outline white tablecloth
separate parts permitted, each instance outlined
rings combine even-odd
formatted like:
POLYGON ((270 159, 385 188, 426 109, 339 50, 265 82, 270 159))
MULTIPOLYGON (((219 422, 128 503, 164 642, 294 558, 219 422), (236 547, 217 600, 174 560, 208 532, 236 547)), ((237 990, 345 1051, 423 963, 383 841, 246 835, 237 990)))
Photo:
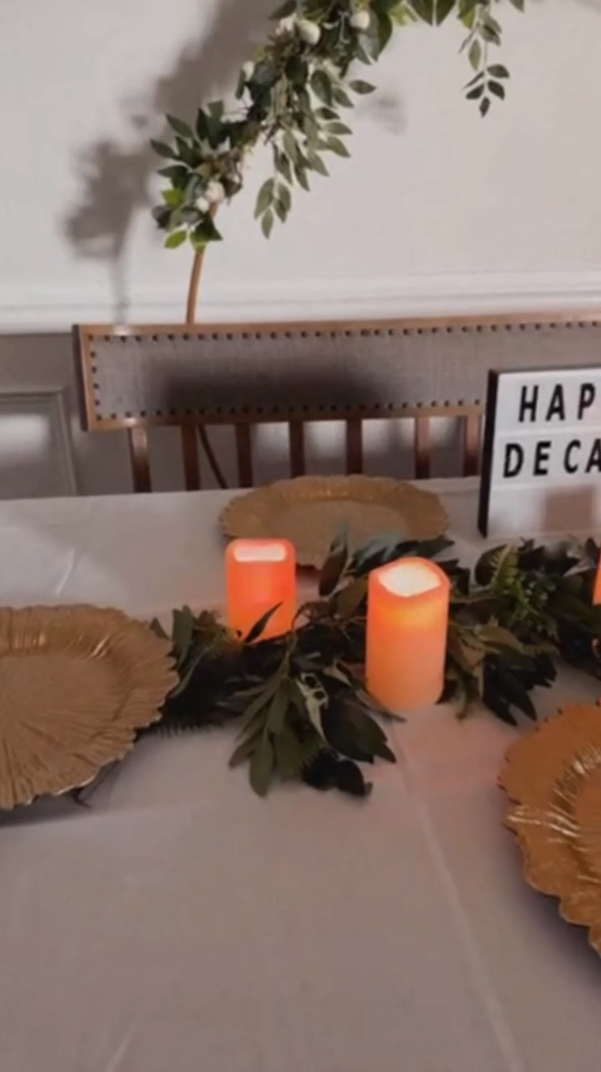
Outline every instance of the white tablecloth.
MULTIPOLYGON (((506 803, 495 779, 513 732, 482 711, 460 725, 446 708, 438 708, 394 729, 399 764, 374 770, 375 794, 365 803, 296 786, 278 787, 266 801, 252 796, 245 770, 227 770, 231 736, 222 730, 175 740, 147 740, 100 786, 89 812, 66 800, 43 802, 0 821, 0 1071, 5 1072, 554 1072, 597 1072, 601 1067, 601 963, 587 946, 584 932, 561 922, 556 904, 527 889, 514 839, 501 825, 506 803)), ((4 603, 95 601, 139 614, 162 612, 185 601, 197 607, 222 601, 222 548, 217 522, 225 492, 2 504, 0 508, 0 599, 4 603)), ((474 484, 447 484, 444 496, 462 556, 473 558, 477 548, 474 484)), ((592 696, 591 685, 565 681, 538 703, 544 714, 555 710, 565 692, 592 696)))

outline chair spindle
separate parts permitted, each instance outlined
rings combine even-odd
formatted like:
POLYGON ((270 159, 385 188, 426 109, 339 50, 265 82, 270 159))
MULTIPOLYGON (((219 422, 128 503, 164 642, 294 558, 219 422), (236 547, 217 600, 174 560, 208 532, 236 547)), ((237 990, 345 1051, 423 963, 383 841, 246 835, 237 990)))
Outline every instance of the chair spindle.
POLYGON ((290 468, 290 477, 296 477, 304 475, 306 471, 305 452, 304 425, 303 421, 290 421, 288 426, 289 430, 289 446, 290 468))
POLYGON ((346 473, 350 475, 357 473, 361 473, 363 469, 363 430, 361 418, 354 418, 346 420, 346 473))
POLYGON ((430 418, 426 416, 414 418, 414 470, 416 479, 428 479, 431 474, 431 462, 432 448, 431 425, 430 418))
POLYGON ((479 474, 480 468, 482 417, 480 414, 475 413, 467 416, 462 419, 463 442, 463 476, 474 476, 479 474))
POLYGON ((241 488, 253 487, 253 479, 252 442, 252 426, 247 423, 237 423, 235 427, 236 447, 238 475, 241 488))
POLYGON ((148 438, 146 429, 141 426, 133 426, 128 429, 128 442, 133 476, 134 492, 139 493, 151 492, 151 478, 150 471, 148 438))
POLYGON ((197 430, 195 425, 186 424, 181 426, 181 436, 185 483, 186 490, 191 491, 199 490, 201 486, 200 464, 197 443, 197 430))

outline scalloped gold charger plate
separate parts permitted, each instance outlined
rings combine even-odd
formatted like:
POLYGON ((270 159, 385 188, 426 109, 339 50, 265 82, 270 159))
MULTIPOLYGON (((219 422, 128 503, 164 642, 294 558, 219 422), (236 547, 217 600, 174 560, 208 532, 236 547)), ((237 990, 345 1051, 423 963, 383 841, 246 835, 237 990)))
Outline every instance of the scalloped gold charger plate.
POLYGON ((525 879, 535 890, 559 898, 561 915, 565 920, 588 928, 590 944, 601 954, 601 709, 598 705, 572 704, 510 747, 499 781, 514 804, 506 818, 506 824, 517 836, 523 856, 525 879))
POLYGON ((430 539, 441 535, 447 529, 448 517, 438 497, 409 483, 401 483, 392 479, 358 475, 329 477, 304 477, 279 481, 267 487, 256 489, 231 501, 221 515, 222 529, 228 537, 288 538, 296 548, 298 565, 319 567, 325 559, 332 539, 343 523, 348 523, 350 548, 354 551, 372 537, 395 531, 410 539, 430 539))
POLYGON ((84 605, 58 607, 0 608, 0 809, 10 809, 45 794, 57 795, 90 782, 104 765, 123 757, 133 746, 136 732, 159 718, 161 704, 177 679, 170 656, 170 642, 156 637, 144 623, 131 620, 119 611, 84 605))

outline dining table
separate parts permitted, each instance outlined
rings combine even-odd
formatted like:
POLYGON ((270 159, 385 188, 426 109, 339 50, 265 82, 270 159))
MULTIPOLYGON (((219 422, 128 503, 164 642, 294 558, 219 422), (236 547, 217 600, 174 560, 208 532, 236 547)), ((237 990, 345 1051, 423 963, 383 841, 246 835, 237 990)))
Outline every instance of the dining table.
MULTIPOLYGON (((461 721, 451 707, 441 704, 385 727, 398 760, 369 770, 374 792, 365 801, 297 784, 276 785, 265 800, 252 794, 246 768, 228 769, 232 732, 220 727, 172 738, 148 736, 97 786, 84 807, 69 795, 43 800, 0 816, 0 1072, 568 1072, 598 1072, 601 1068, 601 961, 588 944, 586 931, 562 921, 557 902, 528 888, 517 843, 503 822, 509 803, 497 783, 507 747, 531 725, 507 726, 482 707, 461 721)), ((86 603, 119 608, 135 617, 167 616, 174 607, 219 608, 224 602, 224 542, 218 518, 235 490, 2 502, 0 506, 0 602, 10 606, 86 603)), ((487 545, 476 529, 478 480, 427 481, 445 504, 457 556, 469 565, 487 545)), ((551 716, 570 699, 597 700, 594 683, 564 671, 553 688, 534 694, 540 717, 551 716)))

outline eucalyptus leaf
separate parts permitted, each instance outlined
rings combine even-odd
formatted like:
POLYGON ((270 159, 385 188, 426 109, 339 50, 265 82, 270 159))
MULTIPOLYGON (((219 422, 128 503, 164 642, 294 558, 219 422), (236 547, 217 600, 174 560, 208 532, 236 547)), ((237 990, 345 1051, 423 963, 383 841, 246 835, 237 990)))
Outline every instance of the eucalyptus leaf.
POLYGON ((342 107, 350 108, 354 107, 353 101, 351 99, 340 86, 334 86, 332 90, 332 97, 333 101, 342 107))
POLYGON ((183 191, 178 188, 172 188, 162 191, 162 196, 165 204, 172 208, 178 207, 183 203, 184 197, 183 191))
POLYGON ((338 120, 338 113, 332 108, 327 106, 323 106, 315 109, 315 115, 318 119, 323 120, 338 120))
POLYGON ((165 143, 151 138, 150 144, 155 153, 167 159, 177 159, 177 155, 172 147, 165 143))
POLYGON ((411 0, 411 5, 418 18, 431 25, 435 22, 435 0, 411 0))
POLYGON ((336 154, 336 155, 347 158, 351 155, 345 144, 338 137, 332 136, 328 136, 326 139, 326 145, 328 149, 336 154))
POLYGON ((202 658, 202 652, 197 649, 180 670, 181 675, 179 682, 175 687, 170 694, 171 699, 175 698, 184 693, 189 687, 199 664, 202 658))
POLYGON ((308 767, 303 771, 303 780, 312 787, 322 791, 326 791, 335 788, 342 792, 352 796, 365 798, 370 795, 372 787, 370 783, 366 783, 362 772, 356 763, 347 759, 342 760, 330 751, 326 750, 319 753, 308 767))
POLYGON ((285 153, 279 152, 276 157, 276 167, 280 174, 282 174, 286 181, 291 185, 293 181, 293 175, 291 162, 289 158, 285 153))
POLYGON ((362 95, 370 94, 375 91, 376 87, 372 84, 360 79, 357 79, 350 82, 350 88, 356 93, 362 95))
POLYGON ((323 750, 323 739, 316 734, 312 735, 307 735, 301 740, 289 724, 285 724, 280 734, 274 737, 273 744, 275 755, 277 772, 282 781, 288 781, 302 777, 306 768, 310 765, 323 750))
POLYGON ((230 768, 235 768, 251 757, 257 748, 262 736, 261 731, 252 733, 236 747, 229 761, 230 768))
POLYGON ((338 770, 341 761, 331 749, 325 748, 303 769, 303 779, 305 783, 320 791, 327 791, 337 786, 338 770))
POLYGON ((319 584, 319 595, 323 597, 331 594, 337 586, 347 563, 349 554, 348 539, 349 532, 348 524, 344 524, 335 535, 331 543, 327 557, 320 573, 319 584))
POLYGON ((352 699, 347 701, 348 703, 357 704, 367 712, 373 714, 382 720, 402 723, 406 723, 406 718, 394 711, 384 706, 370 693, 365 689, 359 681, 355 681, 352 699))
POLYGON ((300 165, 296 164, 294 166, 294 175, 298 183, 301 187, 307 191, 309 191, 310 187, 305 168, 300 165))
POLYGON ((263 233, 266 238, 270 237, 273 228, 274 222, 274 216, 272 211, 268 210, 263 216, 261 225, 263 233))
POLYGON ((168 230, 171 224, 171 217, 172 213, 170 208, 165 205, 154 206, 152 211, 152 215, 159 228, 164 230, 168 230))
POLYGON ((270 702, 266 716, 266 725, 271 734, 276 736, 282 733, 290 701, 289 691, 287 682, 284 682, 275 694, 270 702))
POLYGON ((281 602, 265 612, 253 626, 247 635, 244 639, 246 644, 251 644, 257 641, 262 635, 265 629, 271 620, 275 613, 279 610, 282 605, 281 602))
POLYGON ((291 205, 291 196, 289 188, 280 182, 277 188, 277 195, 278 201, 282 206, 286 214, 290 211, 291 205))
POLYGON ((374 755, 372 750, 365 742, 360 740, 352 724, 347 719, 345 710, 332 706, 324 713, 323 722, 323 730, 325 739, 332 748, 345 757, 361 762, 373 763, 374 755))
POLYGON ((195 169, 201 161, 201 157, 197 148, 180 137, 176 137, 176 145, 179 159, 190 168, 195 169))
POLYGON ((482 627, 479 634, 480 640, 489 645, 500 646, 506 648, 511 648, 520 652, 523 651, 523 645, 509 630, 500 626, 495 623, 490 623, 482 627))
POLYGON ((327 105, 331 105, 333 98, 333 88, 331 79, 325 71, 321 68, 317 68, 313 72, 310 79, 311 88, 316 97, 327 105))
POLYGON ((290 130, 286 130, 284 134, 283 143, 285 152, 293 164, 299 161, 299 151, 298 144, 294 135, 290 130))
POLYGON ((198 108, 195 126, 198 138, 202 141, 208 139, 208 118, 203 108, 198 108))
POLYGON ((277 672, 267 681, 260 691, 245 708, 243 718, 241 734, 244 734, 248 730, 250 726, 256 724, 257 716, 261 716, 260 724, 264 724, 266 720, 266 712, 269 704, 279 689, 281 682, 281 675, 277 672))
POLYGON ((166 116, 167 121, 175 133, 181 137, 187 139, 191 139, 194 137, 192 129, 188 123, 179 118, 169 115, 166 116))
POLYGON ((222 237, 210 215, 206 215, 196 227, 192 233, 191 238, 193 245, 198 249, 203 249, 208 242, 221 240, 222 237))
POLYGON ((352 134, 352 130, 344 123, 336 121, 326 123, 326 130, 328 134, 341 135, 348 135, 352 134))
POLYGON ((436 7, 435 21, 438 25, 442 24, 456 6, 456 0, 437 0, 436 7))
POLYGON ((252 754, 250 766, 250 783, 255 793, 261 797, 267 796, 274 771, 275 758, 273 746, 267 737, 263 737, 252 754))
POLYGON ((268 209, 272 202, 274 197, 274 191, 275 185, 274 180, 271 178, 262 184, 258 194, 255 211, 255 217, 259 217, 268 209))
POLYGON ((318 153, 310 149, 307 153, 308 162, 311 168, 318 173, 324 176, 328 176, 329 174, 327 167, 318 153))
POLYGON ((340 791, 356 797, 366 798, 370 796, 372 791, 372 783, 367 783, 361 770, 355 763, 347 759, 338 764, 336 772, 336 786, 340 791))
POLYGON ((287 781, 299 777, 303 766, 303 747, 291 728, 285 725, 274 741, 275 756, 278 773, 283 781, 287 781))
MULTIPOLYGON (((479 68, 482 57, 482 47, 479 40, 475 39, 470 46, 468 54, 471 66, 476 70, 479 68)), ((484 77, 482 73, 480 77, 484 77)))
POLYGON ((366 578, 362 577, 352 581, 336 594, 334 607, 336 615, 345 620, 351 619, 359 610, 364 603, 367 597, 367 582, 366 578))
POLYGON ((337 664, 332 665, 324 668, 323 673, 326 677, 338 682, 348 688, 352 688, 353 680, 350 675, 337 664))
POLYGON ((194 617, 192 612, 189 607, 185 606, 180 610, 173 610, 172 638, 174 650, 177 660, 178 666, 181 666, 188 654, 192 640, 194 624, 194 617))
POLYGON ((185 190, 190 178, 190 169, 184 165, 178 164, 173 164, 159 169, 158 174, 168 179, 176 188, 185 190))
POLYGON ((164 243, 166 248, 173 249, 182 245, 187 240, 187 232, 184 230, 180 230, 172 233, 168 236, 164 243))
MULTIPOLYGON (((378 33, 377 37, 378 45, 378 54, 382 52, 387 46, 391 38, 393 30, 393 23, 391 18, 386 14, 380 14, 377 19, 377 27, 378 33)), ((362 90, 358 92, 371 92, 371 90, 362 90)))

